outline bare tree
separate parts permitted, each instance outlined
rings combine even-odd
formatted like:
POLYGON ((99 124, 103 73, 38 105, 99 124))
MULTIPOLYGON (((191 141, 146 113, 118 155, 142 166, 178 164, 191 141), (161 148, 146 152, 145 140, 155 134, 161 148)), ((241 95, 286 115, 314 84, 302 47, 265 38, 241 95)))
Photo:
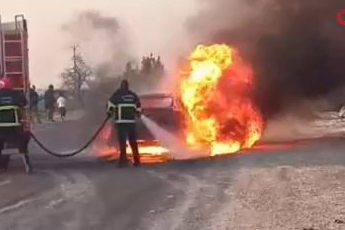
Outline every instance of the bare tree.
POLYGON ((73 47, 72 45, 73 53, 72 59, 73 63, 73 66, 65 69, 61 74, 62 81, 63 87, 74 92, 77 96, 79 101, 82 103, 82 87, 85 83, 86 85, 91 80, 92 70, 85 62, 82 57, 80 53, 77 53, 77 50, 78 46, 74 45, 73 47))

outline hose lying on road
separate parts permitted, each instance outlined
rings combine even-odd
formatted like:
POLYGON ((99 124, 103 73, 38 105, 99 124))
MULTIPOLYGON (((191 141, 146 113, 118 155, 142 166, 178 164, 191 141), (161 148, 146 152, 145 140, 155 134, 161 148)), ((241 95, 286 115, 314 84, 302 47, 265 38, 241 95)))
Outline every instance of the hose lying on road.
POLYGON ((69 153, 63 154, 64 153, 55 152, 49 149, 40 141, 38 139, 33 133, 30 133, 31 136, 38 146, 48 153, 49 154, 56 157, 63 158, 71 157, 76 155, 80 153, 88 147, 96 138, 105 126, 110 117, 108 115, 105 120, 102 123, 96 132, 88 142, 79 149, 75 151, 69 153))

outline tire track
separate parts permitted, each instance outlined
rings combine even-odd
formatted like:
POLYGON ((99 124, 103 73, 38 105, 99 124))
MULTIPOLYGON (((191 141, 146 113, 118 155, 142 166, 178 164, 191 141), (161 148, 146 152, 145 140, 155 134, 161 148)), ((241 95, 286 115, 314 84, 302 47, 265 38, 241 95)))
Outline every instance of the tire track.
POLYGON ((0 187, 7 185, 12 183, 12 180, 4 180, 6 181, 0 182, 0 187))
POLYGON ((25 199, 27 200, 22 200, 18 202, 17 202, 14 204, 10 205, 0 208, 0 215, 1 215, 8 212, 21 208, 34 200, 35 199, 25 199))
POLYGON ((52 171, 48 170, 41 172, 50 175, 45 179, 50 181, 54 180, 54 186, 45 191, 41 191, 32 197, 18 201, 16 203, 0 208, 1 225, 0 229, 15 229, 38 230, 43 230, 48 229, 54 226, 54 229, 59 229, 74 230, 83 229, 82 223, 85 222, 85 206, 89 200, 93 198, 95 191, 93 184, 87 176, 74 171, 52 171))
POLYGON ((218 172, 214 172, 210 169, 196 175, 176 173, 169 173, 164 175, 154 172, 151 173, 168 183, 173 190, 171 194, 180 194, 172 201, 171 207, 167 209, 167 205, 163 207, 161 212, 153 212, 155 216, 151 218, 145 229, 154 230, 164 229, 169 230, 203 229, 212 225, 211 220, 221 209, 222 201, 227 194, 224 193, 223 188, 229 184, 218 172), (175 180, 171 180, 171 176, 175 177, 175 180))

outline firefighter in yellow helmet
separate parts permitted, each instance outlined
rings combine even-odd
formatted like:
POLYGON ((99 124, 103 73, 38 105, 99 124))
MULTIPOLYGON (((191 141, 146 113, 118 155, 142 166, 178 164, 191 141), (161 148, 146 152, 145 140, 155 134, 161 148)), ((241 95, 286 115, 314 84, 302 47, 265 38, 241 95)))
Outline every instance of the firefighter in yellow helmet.
POLYGON ((23 126, 21 122, 21 115, 24 108, 27 102, 24 94, 20 91, 12 89, 12 83, 9 78, 3 78, 0 82, 0 169, 6 170, 10 159, 9 155, 3 155, 2 152, 6 144, 7 145, 15 145, 15 147, 19 149, 20 154, 22 154, 23 161, 25 165, 26 172, 29 173, 33 170, 29 159, 28 152, 28 145, 30 138, 29 133, 24 131, 23 126))
POLYGON ((127 80, 123 80, 120 87, 110 98, 108 102, 108 111, 109 115, 113 115, 115 119, 115 127, 117 131, 117 135, 119 143, 120 149, 120 154, 119 167, 124 167, 128 165, 128 162, 126 154, 126 142, 128 138, 128 140, 132 150, 134 161, 134 166, 141 166, 140 157, 138 147, 136 132, 136 117, 140 116, 141 110, 141 106, 140 101, 137 95, 129 89, 129 84, 127 80))

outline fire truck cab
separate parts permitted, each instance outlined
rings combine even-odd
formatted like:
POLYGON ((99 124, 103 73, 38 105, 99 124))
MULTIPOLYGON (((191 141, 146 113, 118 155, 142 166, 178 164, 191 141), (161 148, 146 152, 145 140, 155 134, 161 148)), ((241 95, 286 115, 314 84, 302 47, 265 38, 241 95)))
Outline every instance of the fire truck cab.
MULTIPOLYGON (((16 15, 13 21, 3 23, 0 15, 0 79, 6 78, 10 78, 14 88, 23 92, 26 96, 28 103, 29 104, 30 92, 29 72, 28 43, 28 35, 27 22, 24 15, 16 15)), ((24 126, 25 131, 30 131, 30 124, 29 105, 22 111, 22 122, 24 126)))

